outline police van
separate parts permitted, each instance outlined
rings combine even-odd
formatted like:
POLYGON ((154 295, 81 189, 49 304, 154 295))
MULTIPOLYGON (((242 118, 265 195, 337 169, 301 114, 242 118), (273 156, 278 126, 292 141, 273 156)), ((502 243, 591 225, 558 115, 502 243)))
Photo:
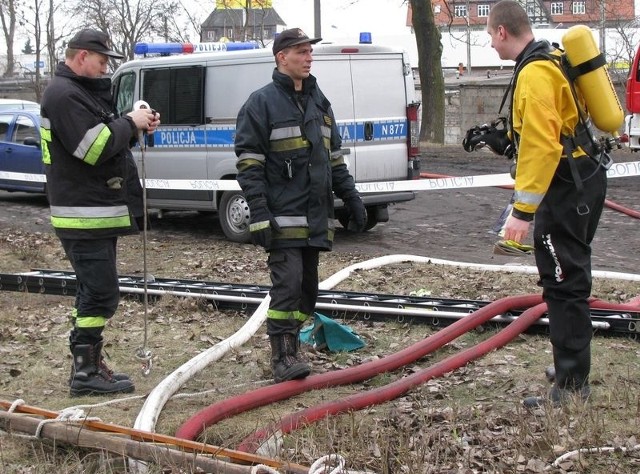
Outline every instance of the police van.
MULTIPOLYGON (((234 152, 234 133, 238 111, 252 92, 270 82, 275 63, 271 49, 259 49, 252 43, 204 43, 200 45, 136 44, 136 53, 144 55, 121 65, 112 76, 113 90, 119 113, 129 113, 138 100, 143 100, 161 114, 161 126, 147 140, 146 148, 134 148, 134 156, 149 185, 147 189, 147 207, 161 211, 172 210, 216 211, 226 237, 235 242, 249 242, 249 207, 240 189, 221 189, 200 185, 205 180, 236 180, 236 156, 234 152), (177 180, 193 180, 193 188, 171 186, 177 180)), ((380 192, 362 193, 368 215, 367 230, 388 219, 389 204, 411 200, 415 197, 412 191, 390 192, 390 182, 419 178, 418 109, 412 72, 406 52, 397 49, 369 44, 342 45, 316 44, 311 72, 318 78, 319 85, 332 104, 345 149, 350 151, 344 158, 356 183, 380 184, 380 192)), ((336 218, 346 228, 348 217, 341 201, 336 198, 336 218)))

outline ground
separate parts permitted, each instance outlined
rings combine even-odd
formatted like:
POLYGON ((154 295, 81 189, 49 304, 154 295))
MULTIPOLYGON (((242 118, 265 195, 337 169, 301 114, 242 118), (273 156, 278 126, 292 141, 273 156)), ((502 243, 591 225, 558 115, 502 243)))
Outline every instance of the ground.
MULTIPOLYGON (((426 382, 392 400, 349 414, 332 417, 286 436, 280 457, 308 465, 323 454, 336 451, 347 458, 348 468, 383 473, 418 472, 640 472, 639 451, 621 449, 636 447, 640 423, 640 347, 636 340, 597 333, 593 345, 593 404, 537 417, 523 411, 519 402, 525 394, 542 394, 549 388, 542 373, 551 360, 548 339, 544 334, 527 332, 475 362, 426 382), (553 461, 564 452, 587 446, 617 446, 617 453, 581 456, 552 467, 553 461)), ((496 265, 511 263, 533 265, 532 256, 512 257, 492 254, 496 236, 489 232, 512 193, 496 187, 420 192, 415 201, 392 206, 389 221, 362 235, 338 231, 334 251, 321 255, 321 280, 343 268, 381 255, 408 254, 449 261, 496 265)), ((110 364, 134 377, 138 396, 145 395, 181 364, 232 334, 246 323, 251 312, 221 311, 201 300, 166 297, 145 307, 138 301, 125 299, 105 333, 110 364), (154 356, 151 372, 144 377, 134 353, 143 346, 154 356)), ((0 398, 9 402, 22 397, 27 404, 57 410, 73 405, 105 402, 104 398, 69 399, 66 384, 70 361, 66 347, 70 297, 0 291, 0 398)), ((146 269, 157 277, 268 285, 269 279, 263 251, 253 246, 226 242, 214 218, 193 213, 174 213, 153 221, 148 235, 146 269)), ((335 289, 401 295, 417 292, 438 297, 493 301, 504 296, 539 292, 534 274, 496 272, 490 267, 472 270, 449 264, 401 263, 377 269, 355 272, 335 289)), ((171 434, 194 413, 216 402, 269 384, 268 341, 262 327, 250 340, 195 376, 181 391, 198 395, 170 400, 159 418, 156 431, 171 434)), ((202 434, 209 443, 233 448, 256 429, 291 412, 374 389, 426 369, 441 359, 473 346, 496 331, 491 326, 482 331, 472 331, 432 354, 418 358, 403 369, 351 385, 310 392, 218 422, 202 434)), ((42 197, 2 193, 0 197, 0 273, 15 273, 37 268, 69 270, 69 265, 49 226, 47 203, 42 197)), ((395 320, 369 321, 353 317, 346 321, 367 343, 364 349, 344 355, 308 349, 315 374, 346 368, 389 355, 437 333, 439 328, 395 320)), ((119 472, 118 467, 77 451, 62 453, 14 438, 0 437, 0 471, 10 473, 63 472, 119 472)), ((609 208, 604 213, 593 247, 594 270, 634 274, 639 266, 638 220, 609 208)), ((428 173, 464 176, 507 172, 508 162, 490 155, 438 147, 423 150, 423 170, 428 173)), ((637 278, 625 275, 615 279, 595 278, 593 295, 612 303, 626 302, 639 294, 637 278)), ((89 407, 90 413, 104 420, 132 427, 144 400, 135 397, 105 406, 89 407)), ((133 235, 119 240, 119 270, 122 275, 143 274, 142 239, 133 235)), ((637 177, 610 179, 609 200, 636 209, 640 192, 637 177)), ((617 162, 636 162, 636 155, 620 151, 617 162)))

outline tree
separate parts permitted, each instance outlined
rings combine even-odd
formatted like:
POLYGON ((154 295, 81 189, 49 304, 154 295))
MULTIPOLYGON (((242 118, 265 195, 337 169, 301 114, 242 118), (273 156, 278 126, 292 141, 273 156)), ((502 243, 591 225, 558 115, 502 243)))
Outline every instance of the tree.
POLYGON ((15 63, 15 57, 13 52, 17 21, 17 9, 19 0, 0 0, 0 21, 2 25, 3 32, 6 45, 7 65, 4 73, 4 77, 10 77, 14 75, 15 63))
POLYGON ((445 99, 444 80, 441 63, 442 55, 441 33, 436 25, 431 0, 410 0, 413 26, 415 32, 418 55, 420 59, 418 66, 421 87, 422 109, 422 124, 420 134, 420 140, 440 144, 444 143, 444 121, 445 99))
POLYGON ((32 39, 28 38, 22 50, 21 51, 22 54, 26 54, 30 55, 35 53, 31 44, 31 40, 32 39))
POLYGON ((76 16, 84 20, 84 24, 102 31, 109 35, 114 45, 115 49, 124 55, 126 59, 132 59, 134 55, 134 47, 136 43, 159 37, 168 39, 179 36, 178 32, 168 29, 174 24, 164 20, 166 17, 170 18, 176 15, 179 7, 177 2, 170 0, 85 0, 76 5, 73 11, 76 16))

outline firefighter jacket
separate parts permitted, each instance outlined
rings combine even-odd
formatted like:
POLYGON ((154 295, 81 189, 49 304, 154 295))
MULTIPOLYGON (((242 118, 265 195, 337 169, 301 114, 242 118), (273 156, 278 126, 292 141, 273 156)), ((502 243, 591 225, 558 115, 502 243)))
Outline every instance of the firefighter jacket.
POLYGON ((51 223, 59 237, 71 239, 92 239, 112 237, 136 232, 138 229, 129 208, 142 209, 139 178, 129 147, 136 128, 132 120, 127 117, 115 118, 109 78, 89 78, 76 75, 66 64, 60 63, 57 67, 55 76, 45 91, 41 102, 41 135, 43 156, 47 181, 47 190, 51 211, 51 223))
POLYGON ((273 234, 272 248, 302 247, 307 246, 331 250, 335 225, 334 221, 333 192, 345 202, 358 196, 354 181, 347 168, 341 148, 341 139, 330 104, 317 85, 315 77, 311 75, 303 81, 303 91, 297 95, 291 78, 275 69, 272 82, 251 94, 239 113, 236 126, 235 149, 237 157, 238 181, 249 202, 258 197, 266 197, 269 210, 282 230, 273 234))
MULTIPOLYGON (((517 74, 512 103, 512 125, 517 141, 517 163, 515 179, 515 198, 513 216, 530 222, 551 183, 560 160, 564 158, 561 136, 572 136, 580 120, 578 109, 570 84, 556 61, 540 59, 527 62, 517 74)), ((518 71, 520 63, 527 61, 526 49, 516 63, 515 69, 518 71)), ((574 158, 586 155, 580 148, 573 154, 574 158)), ((532 43, 527 49, 531 49, 536 43, 532 43)))

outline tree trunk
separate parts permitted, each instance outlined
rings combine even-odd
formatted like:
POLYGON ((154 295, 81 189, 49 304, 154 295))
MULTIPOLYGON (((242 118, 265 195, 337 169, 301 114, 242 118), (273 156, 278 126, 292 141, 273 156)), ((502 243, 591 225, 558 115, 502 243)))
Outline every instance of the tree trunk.
POLYGON ((445 102, 444 79, 442 72, 441 59, 442 54, 441 35, 436 25, 430 0, 410 0, 412 11, 412 22, 415 33, 419 60, 418 66, 420 79, 422 103, 422 122, 419 140, 440 144, 444 144, 444 118, 445 102))

